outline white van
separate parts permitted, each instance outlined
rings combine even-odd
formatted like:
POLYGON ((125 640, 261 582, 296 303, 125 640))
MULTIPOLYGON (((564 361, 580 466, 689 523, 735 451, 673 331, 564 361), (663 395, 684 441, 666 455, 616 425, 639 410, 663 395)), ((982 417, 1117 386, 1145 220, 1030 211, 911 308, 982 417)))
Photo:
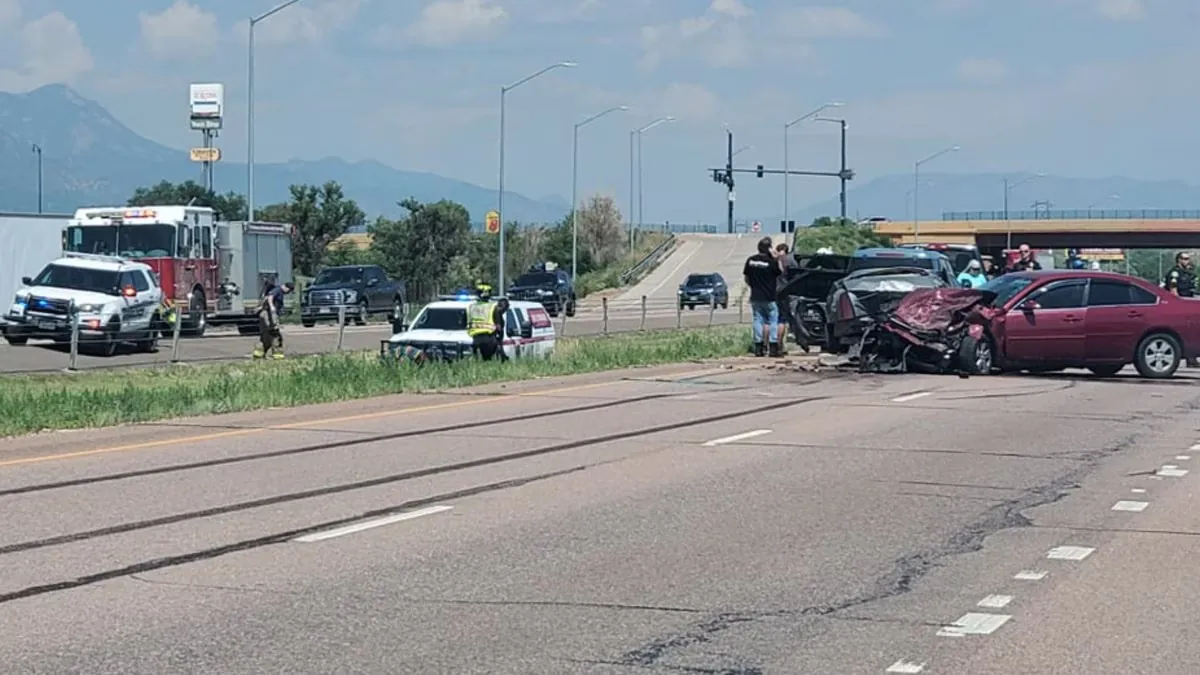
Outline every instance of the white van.
MULTIPOLYGON (((455 360, 471 356, 473 341, 467 330, 467 310, 474 300, 470 299, 444 299, 427 304, 406 329, 395 334, 381 345, 381 356, 395 356, 398 350, 405 347, 417 348, 432 360, 455 360)), ((506 315, 503 348, 509 359, 547 358, 553 353, 556 343, 555 327, 546 309, 538 302, 513 300, 506 315)))

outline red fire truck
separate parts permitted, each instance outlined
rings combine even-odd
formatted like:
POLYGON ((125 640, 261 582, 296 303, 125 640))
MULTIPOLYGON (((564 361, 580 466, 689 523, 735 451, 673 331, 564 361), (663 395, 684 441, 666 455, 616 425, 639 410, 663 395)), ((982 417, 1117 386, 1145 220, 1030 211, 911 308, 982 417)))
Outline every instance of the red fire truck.
POLYGON ((275 223, 218 222, 212 208, 191 206, 88 207, 77 210, 63 231, 63 251, 115 255, 147 263, 154 270, 166 297, 172 301, 182 318, 184 335, 202 336, 209 325, 236 324, 242 333, 257 331, 254 311, 266 282, 283 283, 293 281, 292 256, 293 226, 275 223))

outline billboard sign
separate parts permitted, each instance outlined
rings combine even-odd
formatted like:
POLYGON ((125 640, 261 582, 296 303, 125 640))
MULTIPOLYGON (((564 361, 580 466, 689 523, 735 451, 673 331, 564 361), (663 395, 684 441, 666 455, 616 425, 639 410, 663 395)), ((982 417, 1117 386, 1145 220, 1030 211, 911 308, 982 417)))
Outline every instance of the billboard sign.
POLYGON ((190 118, 196 126, 197 121, 201 123, 200 128, 215 128, 211 125, 216 121, 216 128, 220 128, 220 121, 223 117, 224 99, 224 88, 222 84, 190 84, 190 118))

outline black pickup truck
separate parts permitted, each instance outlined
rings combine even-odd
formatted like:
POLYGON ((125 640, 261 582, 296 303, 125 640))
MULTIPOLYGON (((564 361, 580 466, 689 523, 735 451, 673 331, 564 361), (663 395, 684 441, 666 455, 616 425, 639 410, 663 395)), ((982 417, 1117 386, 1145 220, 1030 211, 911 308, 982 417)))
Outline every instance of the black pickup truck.
POLYGON ((362 326, 371 314, 405 316, 406 288, 404 282, 390 279, 381 267, 374 265, 351 265, 325 268, 301 294, 301 323, 306 327, 310 327, 321 321, 336 321, 343 307, 346 318, 362 326))
POLYGON ((576 296, 570 275, 564 270, 557 268, 548 269, 542 265, 536 265, 520 277, 508 288, 506 295, 510 300, 520 300, 537 302, 543 305, 552 318, 562 312, 571 317, 575 316, 576 304, 576 296))

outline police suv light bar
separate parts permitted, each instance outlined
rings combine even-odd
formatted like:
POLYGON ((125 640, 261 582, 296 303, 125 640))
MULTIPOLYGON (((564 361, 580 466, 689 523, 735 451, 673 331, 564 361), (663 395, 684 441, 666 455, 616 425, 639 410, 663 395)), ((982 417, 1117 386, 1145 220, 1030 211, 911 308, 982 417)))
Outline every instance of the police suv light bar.
POLYGON ((131 262, 127 259, 119 256, 87 253, 79 252, 64 252, 63 257, 95 261, 100 262, 110 262, 120 264, 127 264, 131 262))

